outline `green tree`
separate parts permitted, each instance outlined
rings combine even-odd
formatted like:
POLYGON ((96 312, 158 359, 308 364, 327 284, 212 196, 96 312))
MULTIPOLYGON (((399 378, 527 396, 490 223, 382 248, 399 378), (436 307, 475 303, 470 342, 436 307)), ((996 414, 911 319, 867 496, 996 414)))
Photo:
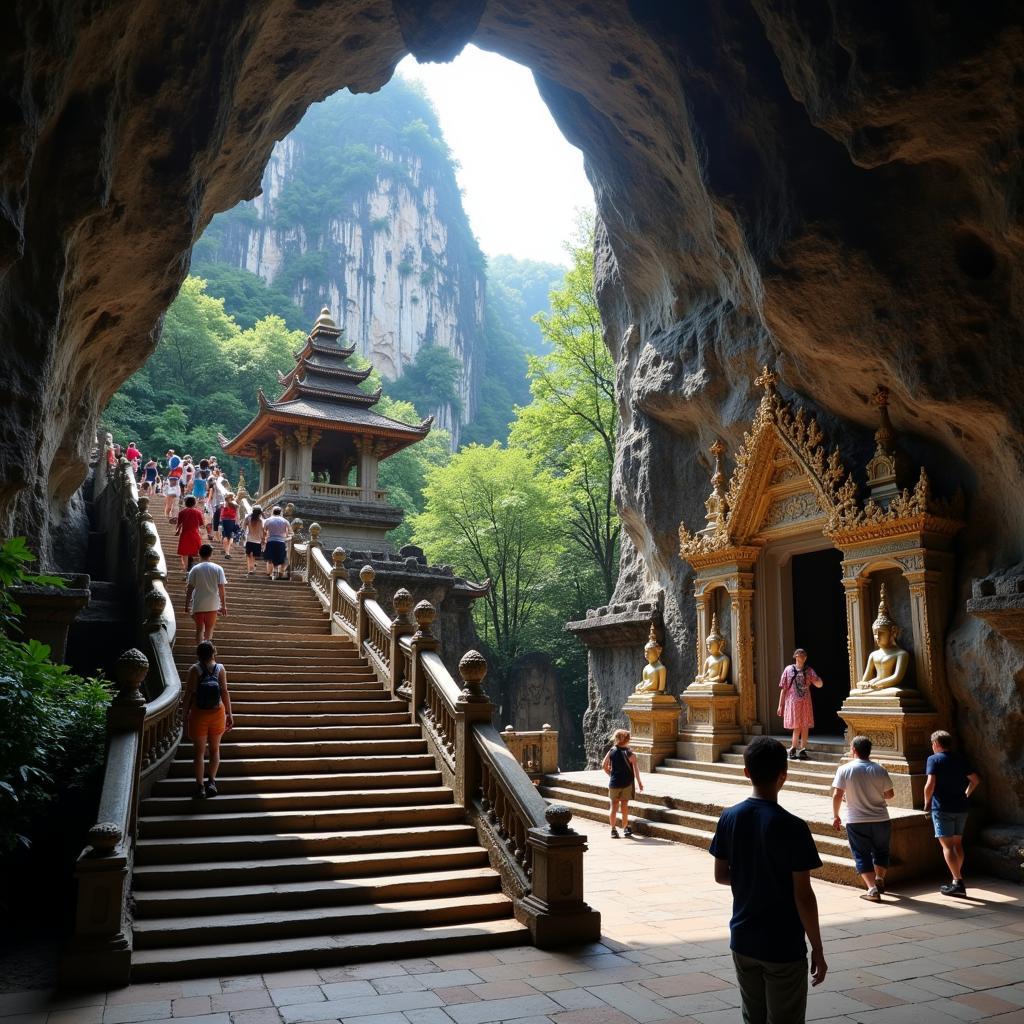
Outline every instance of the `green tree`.
POLYGON ((472 445, 454 455, 446 465, 432 470, 426 482, 424 511, 413 520, 413 541, 423 547, 432 561, 449 563, 471 578, 492 580, 489 594, 476 605, 484 607, 484 634, 496 652, 502 671, 520 653, 529 648, 539 615, 557 582, 561 564, 559 539, 563 532, 559 484, 546 472, 537 468, 523 451, 506 449, 495 443, 487 447, 472 445))
POLYGON ((605 345, 593 287, 593 221, 583 224, 580 235, 570 247, 573 265, 560 287, 550 294, 551 310, 534 317, 551 346, 550 355, 529 357, 532 403, 518 410, 510 435, 510 445, 528 452, 565 484, 568 534, 571 545, 582 559, 597 571, 603 599, 611 598, 617 573, 620 526, 613 499, 612 481, 617 423, 614 363, 605 345))
POLYGON ((459 381, 463 369, 461 361, 446 349, 433 344, 424 344, 418 351, 412 363, 407 365, 401 377, 388 387, 393 398, 411 403, 424 416, 446 406, 450 407, 455 417, 460 414, 462 406, 459 394, 459 381))

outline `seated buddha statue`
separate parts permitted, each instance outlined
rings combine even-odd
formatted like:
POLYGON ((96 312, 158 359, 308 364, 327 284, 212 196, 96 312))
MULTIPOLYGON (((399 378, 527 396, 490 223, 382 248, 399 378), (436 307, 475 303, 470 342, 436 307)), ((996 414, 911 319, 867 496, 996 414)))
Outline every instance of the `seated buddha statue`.
POLYGON ((861 691, 872 691, 895 690, 901 688, 909 665, 909 653, 897 645, 899 628, 890 615, 886 599, 886 593, 884 583, 881 588, 878 615, 872 625, 872 632, 877 648, 869 655, 865 669, 857 688, 861 691))
POLYGON ((649 638, 645 646, 645 656, 648 663, 643 670, 642 679, 636 686, 634 693, 663 693, 666 687, 667 671, 665 667, 659 660, 663 649, 658 641, 655 626, 652 621, 650 628, 649 638))
POLYGON ((706 638, 706 646, 708 654, 705 660, 700 674, 694 682, 701 684, 723 684, 729 682, 730 658, 724 653, 725 643, 725 638, 719 631, 717 621, 717 615, 713 613, 710 633, 706 638))

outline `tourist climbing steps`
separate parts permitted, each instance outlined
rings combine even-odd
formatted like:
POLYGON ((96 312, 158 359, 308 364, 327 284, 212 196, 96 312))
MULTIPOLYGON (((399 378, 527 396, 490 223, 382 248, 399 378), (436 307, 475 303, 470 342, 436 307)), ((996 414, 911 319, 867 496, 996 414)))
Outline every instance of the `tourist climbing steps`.
MULTIPOLYGON (((443 942, 448 950, 489 948, 528 941, 528 932, 512 918, 512 906, 461 808, 457 807, 403 701, 391 699, 348 637, 333 636, 318 600, 304 583, 245 575, 245 558, 221 559, 228 577, 228 615, 217 623, 215 642, 229 679, 235 727, 224 739, 217 798, 195 800, 190 744, 184 740, 168 774, 142 803, 133 879, 134 919, 133 979, 148 980, 412 955, 443 942)), ((194 660, 194 626, 184 613, 185 574, 178 568, 173 528, 155 516, 169 564, 168 587, 179 625, 174 655, 183 677, 194 660)))

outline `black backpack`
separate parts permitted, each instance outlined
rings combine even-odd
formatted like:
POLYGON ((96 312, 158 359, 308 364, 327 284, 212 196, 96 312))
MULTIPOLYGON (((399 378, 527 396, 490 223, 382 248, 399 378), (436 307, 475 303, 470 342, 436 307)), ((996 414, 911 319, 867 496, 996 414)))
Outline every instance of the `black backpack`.
POLYGON ((215 662, 212 666, 207 667, 197 663, 200 671, 200 675, 197 685, 195 699, 197 708, 204 710, 216 709, 221 704, 221 696, 219 680, 221 665, 215 662))

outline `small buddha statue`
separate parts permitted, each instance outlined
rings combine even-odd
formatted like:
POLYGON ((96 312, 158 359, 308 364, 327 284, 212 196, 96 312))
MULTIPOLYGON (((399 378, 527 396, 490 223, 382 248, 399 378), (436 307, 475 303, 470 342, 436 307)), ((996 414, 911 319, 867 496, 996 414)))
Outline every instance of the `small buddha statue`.
POLYGON ((695 682, 712 684, 725 683, 729 681, 730 658, 724 653, 725 643, 725 638, 719 631, 717 621, 717 615, 713 613, 710 633, 706 638, 706 645, 708 653, 703 665, 701 673, 695 682))
POLYGON ((652 622, 650 628, 649 638, 645 646, 645 655, 648 663, 643 670, 642 679, 636 686, 634 693, 663 693, 666 687, 667 671, 660 658, 663 648, 658 640, 654 623, 652 622))
POLYGON ((909 653, 897 645, 899 628, 890 615, 886 599, 886 593, 884 583, 881 588, 877 617, 872 625, 872 632, 877 648, 869 655, 864 673, 857 688, 863 691, 880 691, 900 688, 909 665, 909 653))

